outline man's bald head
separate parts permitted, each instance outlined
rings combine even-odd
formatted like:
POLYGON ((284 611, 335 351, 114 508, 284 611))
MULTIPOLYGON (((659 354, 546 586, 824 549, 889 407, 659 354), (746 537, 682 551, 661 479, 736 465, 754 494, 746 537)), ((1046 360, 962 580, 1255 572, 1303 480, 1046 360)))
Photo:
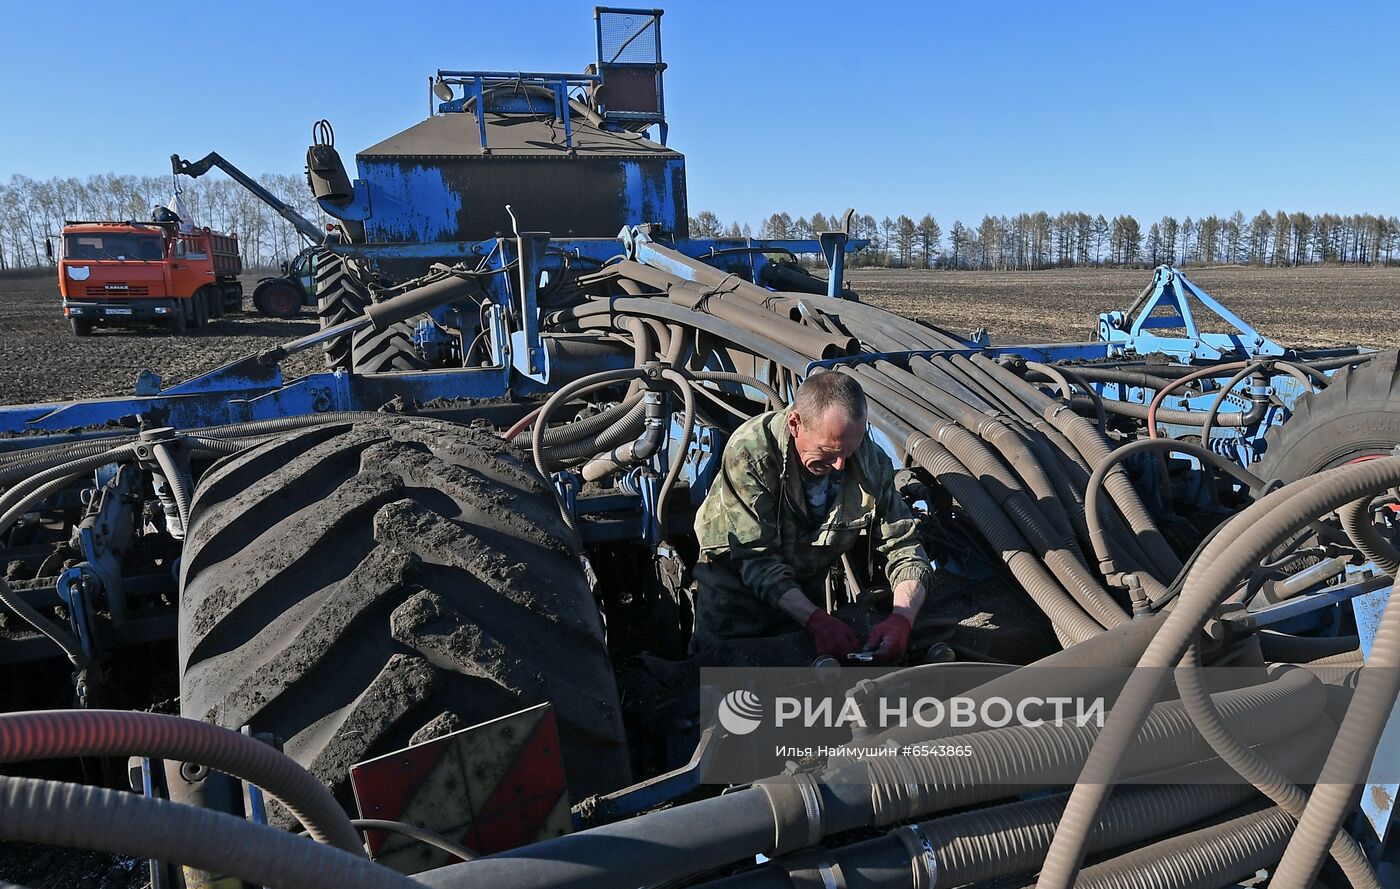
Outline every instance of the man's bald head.
POLYGON ((788 425, 799 460, 805 469, 814 476, 823 476, 842 469, 846 460, 854 454, 864 437, 867 417, 866 399, 859 385, 853 378, 838 372, 824 372, 809 377, 799 388, 794 399, 788 425))

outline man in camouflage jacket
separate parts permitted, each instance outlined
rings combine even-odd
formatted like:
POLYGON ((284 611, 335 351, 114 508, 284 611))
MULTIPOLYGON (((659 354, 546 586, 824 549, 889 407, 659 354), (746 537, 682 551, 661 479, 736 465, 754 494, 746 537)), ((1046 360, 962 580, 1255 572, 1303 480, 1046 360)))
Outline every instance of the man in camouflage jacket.
POLYGON ((725 638, 773 636, 802 626, 813 638, 819 653, 839 657, 865 649, 884 663, 903 658, 912 626, 933 572, 918 539, 916 521, 894 487, 892 462, 866 435, 866 402, 858 384, 847 375, 828 372, 807 378, 788 409, 756 416, 740 426, 726 444, 721 469, 698 513, 695 526, 702 552, 695 570, 698 589, 695 618, 695 631, 725 638), (851 627, 824 610, 826 577, 863 534, 884 558, 886 578, 895 598, 891 615, 874 627, 864 645, 851 627))

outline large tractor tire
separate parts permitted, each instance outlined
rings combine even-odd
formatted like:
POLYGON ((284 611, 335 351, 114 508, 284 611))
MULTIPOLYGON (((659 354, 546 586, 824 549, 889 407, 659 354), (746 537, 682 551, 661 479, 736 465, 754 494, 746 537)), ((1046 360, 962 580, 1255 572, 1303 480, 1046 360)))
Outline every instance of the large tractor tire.
POLYGON ((1397 352, 1391 350, 1361 365, 1338 371, 1321 392, 1302 396, 1295 404, 1290 419, 1267 432, 1265 453, 1254 471, 1261 477, 1291 482, 1364 456, 1386 454, 1400 444, 1400 370, 1397 366, 1397 352))
MULTIPOLYGON (((354 262, 323 249, 315 258, 315 290, 317 297, 317 314, 320 328, 324 329, 360 316, 371 301, 369 291, 358 275, 354 262)), ((326 365, 331 369, 350 368, 352 358, 351 337, 342 337, 325 344, 324 349, 326 365)))
POLYGON ((355 332, 352 337, 352 370, 357 373, 379 373, 383 372, 421 370, 427 368, 428 364, 415 349, 412 340, 416 325, 412 319, 393 324, 381 332, 370 328, 355 332))
POLYGON ((601 620, 569 533, 545 484, 519 450, 483 432, 439 421, 401 418, 320 426, 292 432, 221 462, 206 474, 195 495, 182 564, 179 622, 182 714, 237 729, 245 725, 283 738, 286 752, 315 773, 350 809, 349 766, 367 758, 546 701, 555 706, 571 798, 617 788, 628 781, 628 760, 616 688, 604 642, 601 620))

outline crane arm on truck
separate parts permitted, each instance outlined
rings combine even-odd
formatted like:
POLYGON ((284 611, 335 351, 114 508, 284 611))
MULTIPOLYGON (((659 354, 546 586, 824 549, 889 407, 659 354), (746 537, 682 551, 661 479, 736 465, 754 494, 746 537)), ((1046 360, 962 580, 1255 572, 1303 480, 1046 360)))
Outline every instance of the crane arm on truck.
POLYGON ((238 168, 216 152, 210 152, 203 159, 193 162, 183 160, 178 154, 171 155, 172 171, 176 174, 197 178, 206 173, 213 167, 217 167, 273 209, 296 228, 300 234, 314 244, 322 244, 326 239, 326 233, 321 227, 310 221, 238 168))

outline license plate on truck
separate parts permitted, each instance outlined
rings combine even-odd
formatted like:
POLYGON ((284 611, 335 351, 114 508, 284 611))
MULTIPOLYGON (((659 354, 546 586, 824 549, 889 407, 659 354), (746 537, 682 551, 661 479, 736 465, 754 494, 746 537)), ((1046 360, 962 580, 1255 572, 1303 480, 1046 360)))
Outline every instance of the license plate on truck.
POLYGON ((133 315, 133 310, 128 307, 111 307, 104 310, 107 315, 133 315))

